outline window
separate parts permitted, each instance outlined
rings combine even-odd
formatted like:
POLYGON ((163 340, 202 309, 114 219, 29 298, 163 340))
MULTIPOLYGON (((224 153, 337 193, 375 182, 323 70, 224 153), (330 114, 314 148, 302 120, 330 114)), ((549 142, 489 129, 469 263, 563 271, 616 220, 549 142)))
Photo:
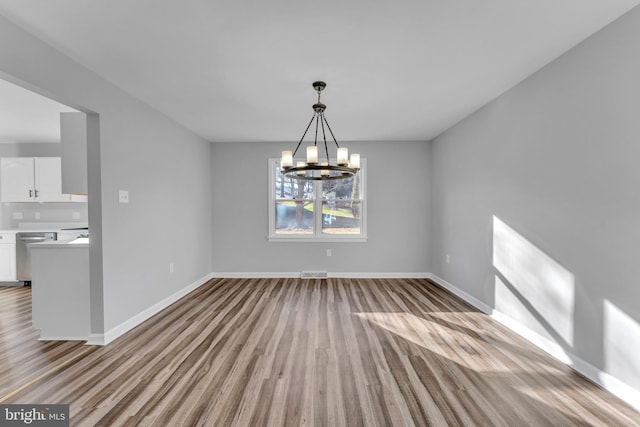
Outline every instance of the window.
POLYGON ((284 177, 280 172, 280 159, 269 159, 269 240, 280 241, 364 241, 366 237, 365 180, 366 161, 362 158, 361 169, 355 177, 340 180, 314 181, 298 180, 284 177))

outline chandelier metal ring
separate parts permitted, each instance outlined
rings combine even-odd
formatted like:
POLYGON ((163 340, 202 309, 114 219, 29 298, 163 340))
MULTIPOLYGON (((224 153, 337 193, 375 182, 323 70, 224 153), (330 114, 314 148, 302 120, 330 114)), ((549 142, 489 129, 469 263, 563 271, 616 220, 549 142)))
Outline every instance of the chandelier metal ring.
POLYGON ((360 155, 356 153, 349 155, 346 147, 340 147, 325 116, 326 105, 320 102, 321 93, 326 87, 326 82, 317 81, 312 84, 318 95, 318 101, 312 106, 314 113, 294 151, 286 150, 282 152, 281 163, 281 170, 285 177, 302 180, 336 180, 354 177, 360 169, 360 155), (298 161, 294 164, 294 158, 304 139, 315 120, 315 135, 314 144, 307 146, 307 155, 306 162, 298 161), (330 158, 326 135, 325 126, 336 145, 336 160, 333 164, 330 158), (320 130, 324 142, 325 162, 318 162, 318 134, 320 130))
POLYGON ((355 176, 357 170, 345 166, 329 165, 322 166, 320 165, 309 165, 307 166, 284 168, 282 172, 285 177, 303 180, 335 180, 349 178, 355 176), (305 174, 308 171, 320 171, 321 173, 319 176, 305 174), (323 174, 322 171, 339 172, 339 175, 323 174))

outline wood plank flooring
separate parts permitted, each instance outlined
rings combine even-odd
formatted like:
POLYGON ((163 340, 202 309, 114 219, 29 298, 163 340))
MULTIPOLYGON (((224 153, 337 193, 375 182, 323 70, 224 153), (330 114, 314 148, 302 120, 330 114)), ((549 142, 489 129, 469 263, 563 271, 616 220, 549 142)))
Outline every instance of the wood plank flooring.
POLYGON ((72 342, 52 341, 44 342, 38 341, 39 332, 31 327, 31 288, 27 287, 0 286, 0 398, 26 385, 51 371, 52 366, 62 366, 72 361, 86 352, 94 350, 81 342, 72 342))
POLYGON ((281 426, 375 426, 379 425, 486 426, 640 426, 640 414, 615 397, 586 380, 507 329, 429 281, 414 279, 214 279, 108 346, 92 350, 0 401, 4 403, 70 403, 72 426, 109 426, 132 425, 165 426, 281 426))

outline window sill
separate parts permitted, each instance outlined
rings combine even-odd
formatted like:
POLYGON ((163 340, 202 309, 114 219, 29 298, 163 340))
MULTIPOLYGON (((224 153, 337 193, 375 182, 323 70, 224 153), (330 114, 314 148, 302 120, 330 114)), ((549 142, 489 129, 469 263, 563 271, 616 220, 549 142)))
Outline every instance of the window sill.
POLYGON ((302 243, 362 243, 367 241, 367 236, 347 237, 342 236, 340 237, 310 237, 272 236, 267 236, 267 240, 270 242, 284 242, 291 243, 289 242, 302 243))

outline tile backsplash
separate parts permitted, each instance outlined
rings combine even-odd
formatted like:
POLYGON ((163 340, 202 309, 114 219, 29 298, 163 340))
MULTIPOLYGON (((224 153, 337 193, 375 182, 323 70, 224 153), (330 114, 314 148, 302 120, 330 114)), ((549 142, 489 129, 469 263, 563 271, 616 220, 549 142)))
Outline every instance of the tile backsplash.
POLYGON ((18 228, 20 223, 35 223, 39 222, 48 223, 88 223, 88 212, 87 203, 1 203, 0 214, 0 228, 6 229, 13 228, 18 228))

